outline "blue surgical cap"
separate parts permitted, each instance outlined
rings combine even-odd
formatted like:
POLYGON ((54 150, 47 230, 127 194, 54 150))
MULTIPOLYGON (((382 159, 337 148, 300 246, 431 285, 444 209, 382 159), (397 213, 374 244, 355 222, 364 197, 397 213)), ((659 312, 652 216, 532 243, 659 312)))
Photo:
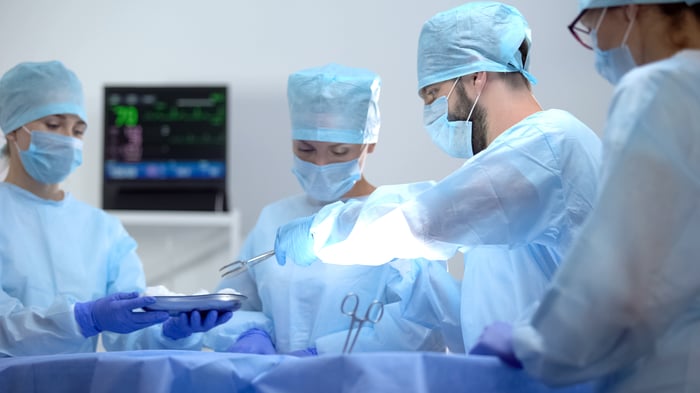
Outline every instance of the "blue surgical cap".
POLYGON ((632 4, 655 4, 676 3, 680 3, 684 2, 690 5, 696 4, 700 3, 700 0, 629 0, 579 0, 579 8, 581 11, 586 9, 610 7, 627 5, 632 4))
POLYGON ((30 62, 20 63, 5 73, 0 81, 0 127, 5 135, 28 123, 49 115, 62 114, 73 114, 87 122, 84 104, 84 98, 81 84, 76 75, 59 61, 50 61, 48 62, 30 62))
POLYGON ((516 8, 497 2, 472 2, 437 14, 424 23, 419 39, 418 50, 418 90, 430 85, 480 71, 497 72, 521 72, 531 83, 537 83, 527 70, 529 66, 529 55, 524 64, 519 49, 524 40, 530 48, 531 43, 531 32, 527 23, 523 16, 516 8))
POLYGON ((379 76, 372 71, 335 64, 330 64, 319 67, 305 69, 289 75, 287 93, 293 139, 359 144, 377 143, 380 126, 380 113, 378 103, 381 82, 379 76))

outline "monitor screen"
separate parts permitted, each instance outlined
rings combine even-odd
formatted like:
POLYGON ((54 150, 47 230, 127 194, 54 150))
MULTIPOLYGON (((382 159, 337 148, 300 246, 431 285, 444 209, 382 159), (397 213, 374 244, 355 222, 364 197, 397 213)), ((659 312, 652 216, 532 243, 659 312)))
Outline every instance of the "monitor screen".
MULTIPOLYGON (((104 135, 104 194, 118 194, 123 190, 145 192, 149 190, 168 190, 168 195, 178 192, 191 193, 193 189, 208 188, 225 189, 227 153, 227 86, 106 86, 105 90, 104 135)), ((108 202, 104 197, 105 208, 115 208, 119 201, 108 202)), ((112 195, 111 199, 120 197, 112 195)))

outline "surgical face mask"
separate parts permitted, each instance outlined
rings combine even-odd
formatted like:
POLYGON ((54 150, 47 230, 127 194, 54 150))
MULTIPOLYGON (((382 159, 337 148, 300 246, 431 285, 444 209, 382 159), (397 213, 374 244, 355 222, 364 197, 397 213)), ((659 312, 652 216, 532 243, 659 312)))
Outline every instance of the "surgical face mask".
POLYGON ((326 202, 336 201, 353 188, 354 184, 361 178, 361 168, 359 164, 359 158, 347 162, 335 163, 319 166, 299 159, 295 154, 293 172, 307 195, 319 201, 326 202))
MULTIPOLYGON (((591 32, 591 36, 595 53, 595 66, 598 73, 612 84, 616 85, 623 76, 629 71, 637 66, 628 46, 626 44, 629 35, 635 20, 632 19, 625 33, 621 44, 619 47, 608 50, 599 50, 597 40, 597 32, 600 22, 600 20, 595 28, 591 32)), ((603 16, 606 14, 604 12, 601 16, 601 22, 603 16)))
POLYGON ((17 146, 19 153, 20 159, 27 173, 38 182, 46 184, 57 184, 64 180, 82 163, 82 156, 83 142, 77 138, 43 131, 30 131, 23 127, 21 128, 29 134, 31 138, 29 148, 23 151, 17 146))
POLYGON ((448 111, 449 109, 448 100, 459 79, 458 78, 446 96, 439 97, 432 104, 424 106, 424 125, 434 143, 449 155, 456 158, 469 158, 473 156, 472 139, 472 127, 471 116, 481 94, 479 94, 473 104, 466 121, 452 121, 448 120, 448 111))

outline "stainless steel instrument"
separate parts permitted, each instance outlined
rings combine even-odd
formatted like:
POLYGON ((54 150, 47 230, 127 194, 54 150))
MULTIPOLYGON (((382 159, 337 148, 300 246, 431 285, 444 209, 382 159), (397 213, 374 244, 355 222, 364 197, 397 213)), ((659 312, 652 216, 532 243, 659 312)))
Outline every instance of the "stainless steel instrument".
POLYGON ((359 297, 357 294, 350 292, 344 298, 341 304, 341 311, 342 313, 351 317, 351 321, 350 325, 343 349, 343 353, 351 353, 359 335, 362 327, 366 322, 376 323, 380 321, 383 315, 385 305, 377 300, 375 300, 369 304, 363 317, 358 316, 357 311, 359 304, 359 297), (357 322, 357 329, 352 339, 351 338, 354 327, 357 322), (351 305, 350 303, 355 303, 351 305))
POLYGON ((219 270, 222 278, 231 275, 235 276, 240 274, 248 270, 248 269, 256 264, 261 262, 274 255, 275 254, 274 249, 247 260, 238 260, 221 267, 219 270))

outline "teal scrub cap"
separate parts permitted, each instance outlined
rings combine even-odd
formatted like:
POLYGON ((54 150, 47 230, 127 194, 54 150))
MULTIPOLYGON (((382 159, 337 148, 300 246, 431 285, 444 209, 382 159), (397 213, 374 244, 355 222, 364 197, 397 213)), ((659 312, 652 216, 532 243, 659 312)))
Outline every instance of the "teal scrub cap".
POLYGON ((678 3, 685 3, 689 5, 692 5, 700 3, 700 0, 683 0, 685 1, 677 0, 579 0, 579 9, 582 11, 586 9, 610 7, 627 5, 632 4, 655 4, 678 3))
POLYGON ((337 64, 328 64, 323 66, 301 70, 289 75, 287 92, 293 139, 358 144, 377 143, 380 126, 380 115, 378 103, 381 82, 378 74, 365 69, 348 67, 337 64))
POLYGON ((521 72, 531 83, 536 83, 535 78, 527 71, 529 66, 529 55, 524 64, 519 49, 524 40, 531 46, 531 32, 527 22, 523 16, 516 8, 497 2, 472 2, 437 14, 424 23, 419 39, 418 48, 418 91, 426 86, 452 79, 460 76, 482 71, 497 72, 521 72))
POLYGON ((74 114, 87 123, 82 86, 76 75, 59 61, 51 61, 47 62, 25 62, 17 65, 5 73, 0 80, 0 127, 5 135, 19 128, 23 125, 49 115, 62 114, 74 114))

